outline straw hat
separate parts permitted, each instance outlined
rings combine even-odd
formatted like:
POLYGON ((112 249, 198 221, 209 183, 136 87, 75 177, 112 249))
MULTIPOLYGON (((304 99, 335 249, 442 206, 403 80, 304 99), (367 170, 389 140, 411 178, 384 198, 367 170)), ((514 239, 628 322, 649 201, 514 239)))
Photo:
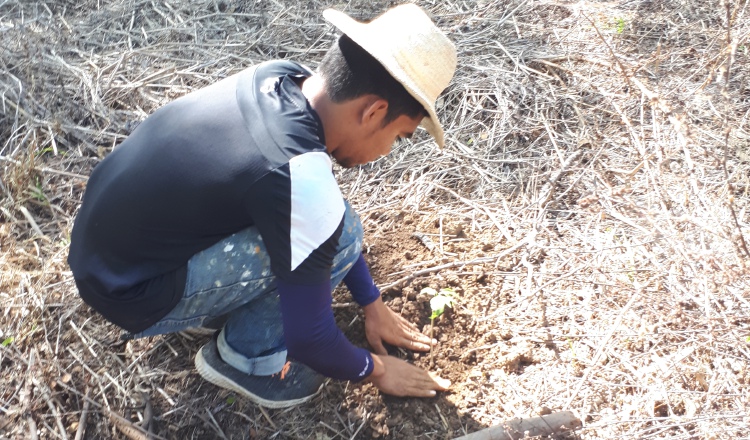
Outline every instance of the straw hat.
POLYGON ((447 87, 455 72, 457 60, 455 47, 445 34, 437 28, 423 10, 414 4, 404 4, 393 8, 368 23, 357 22, 339 10, 328 9, 323 12, 324 18, 368 52, 383 65, 390 74, 404 86, 409 93, 423 105, 429 115, 421 124, 435 139, 440 148, 444 146, 444 132, 435 112, 435 101, 443 90, 447 87))

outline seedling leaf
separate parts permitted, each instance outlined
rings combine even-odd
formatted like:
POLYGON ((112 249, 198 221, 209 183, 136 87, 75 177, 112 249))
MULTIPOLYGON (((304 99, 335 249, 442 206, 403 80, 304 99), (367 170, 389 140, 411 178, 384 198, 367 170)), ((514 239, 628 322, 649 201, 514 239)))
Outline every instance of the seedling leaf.
POLYGON ((445 307, 453 307, 455 300, 455 294, 452 289, 441 289, 441 290, 431 298, 430 302, 430 306, 432 310, 432 314, 430 318, 433 319, 443 314, 445 310, 445 307))
POLYGON ((424 287, 420 292, 420 294, 426 294, 432 296, 438 295, 437 294, 438 292, 434 289, 430 287, 424 287))
POLYGON ((14 337, 9 337, 4 340, 3 341, 0 345, 4 346, 2 347, 6 347, 8 346, 14 342, 14 337))

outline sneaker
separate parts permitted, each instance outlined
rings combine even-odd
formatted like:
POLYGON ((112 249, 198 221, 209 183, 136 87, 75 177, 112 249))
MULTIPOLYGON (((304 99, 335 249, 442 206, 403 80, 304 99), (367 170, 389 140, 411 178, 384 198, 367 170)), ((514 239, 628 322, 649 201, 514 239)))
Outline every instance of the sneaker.
POLYGON ((318 394, 325 381, 325 377, 299 362, 288 362, 280 372, 270 376, 260 376, 246 374, 224 362, 219 355, 217 343, 218 331, 211 340, 196 353, 195 365, 198 372, 204 379, 220 387, 234 391, 246 397, 252 401, 267 408, 284 408, 294 406, 308 401, 318 394))

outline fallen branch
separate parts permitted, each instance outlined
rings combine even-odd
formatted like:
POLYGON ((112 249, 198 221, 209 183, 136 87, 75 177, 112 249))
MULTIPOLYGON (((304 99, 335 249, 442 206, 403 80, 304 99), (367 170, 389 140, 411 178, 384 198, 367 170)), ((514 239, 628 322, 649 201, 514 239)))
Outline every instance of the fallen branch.
POLYGON ((581 422, 571 411, 563 411, 543 416, 524 419, 515 419, 454 439, 455 440, 512 440, 521 439, 529 437, 546 436, 577 429, 583 426, 581 422))
POLYGON ((28 427, 28 435, 31 440, 38 440, 38 428, 30 410, 31 405, 32 387, 32 377, 35 358, 35 354, 33 351, 29 353, 29 359, 27 363, 27 370, 28 376, 25 380, 24 391, 21 397, 21 413, 25 415, 28 427))
POLYGON ((568 172, 571 166, 582 154, 584 150, 579 150, 574 152, 566 159, 562 163, 560 168, 551 175, 549 180, 542 189, 537 203, 539 207, 539 211, 537 215, 537 222, 540 222, 546 214, 547 208, 547 203, 549 202, 553 195, 558 181, 563 174, 568 172))
POLYGON ((153 407, 150 401, 148 394, 144 393, 141 393, 145 404, 143 419, 140 425, 142 428, 148 432, 147 437, 148 440, 153 440, 153 417, 154 413, 153 411, 153 407))
POLYGON ((76 389, 67 385, 63 381, 57 384, 69 392, 76 394, 86 402, 93 406, 102 413, 124 434, 131 439, 139 440, 143 439, 166 440, 165 438, 150 432, 140 426, 116 413, 89 397, 88 393, 85 395, 76 389))
POLYGON ((496 261, 510 254, 525 245, 529 242, 528 238, 521 241, 515 245, 498 254, 488 257, 484 257, 468 261, 457 261, 420 270, 400 279, 388 284, 379 286, 377 287, 382 291, 384 291, 401 284, 410 281, 415 278, 423 275, 439 271, 445 269, 468 266, 496 261))
POLYGON ((610 54, 615 61, 619 67, 621 72, 630 87, 631 81, 631 76, 610 45, 601 33, 596 23, 585 14, 581 13, 591 24, 602 42, 608 50, 610 54))
POLYGON ((29 223, 32 228, 37 235, 41 238, 45 239, 49 241, 49 237, 48 237, 43 233, 35 220, 28 210, 28 209, 23 206, 19 206, 19 209, 29 223))
POLYGON ((51 393, 49 389, 46 384, 40 381, 36 378, 32 378, 32 382, 34 385, 40 392, 56 422, 59 431, 57 435, 64 440, 68 440, 68 438, 65 427, 62 421, 60 414, 52 400, 51 393))
POLYGON ((89 398, 90 394, 90 390, 87 386, 85 394, 84 402, 78 426, 74 440, 82 440, 85 433, 86 427, 87 418, 91 404, 89 398))
POLYGON ((134 423, 118 415, 113 412, 109 412, 108 416, 111 423, 128 438, 132 440, 147 440, 151 438, 149 433, 139 426, 135 425, 134 423))
POLYGON ((640 297, 641 290, 637 289, 635 294, 632 295, 627 303, 618 314, 614 323, 601 343, 591 363, 591 367, 585 371, 584 375, 579 382, 578 385, 567 401, 567 407, 571 406, 576 397, 584 385, 588 383, 588 379, 591 374, 598 363, 600 358, 605 351, 605 349, 610 340, 619 327, 624 317, 628 312, 634 303, 640 297))

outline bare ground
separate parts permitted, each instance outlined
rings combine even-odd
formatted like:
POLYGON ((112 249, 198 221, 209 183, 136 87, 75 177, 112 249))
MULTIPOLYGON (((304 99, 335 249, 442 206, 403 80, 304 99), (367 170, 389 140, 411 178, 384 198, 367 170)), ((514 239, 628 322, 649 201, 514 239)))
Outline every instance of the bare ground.
MULTIPOLYGON (((335 36, 320 14, 324 6, 338 7, 357 17, 372 17, 393 3, 354 1, 346 3, 211 0, 36 2, 10 0, 0 3, 0 309, 0 439, 55 438, 145 438, 142 427, 158 438, 288 438, 292 439, 411 438, 448 439, 511 419, 571 409, 585 424, 572 435, 582 439, 630 438, 750 439, 750 279, 748 275, 750 228, 750 168, 749 7, 746 1, 689 0, 584 2, 514 1, 419 2, 459 46, 459 71, 440 104, 448 145, 439 151, 425 134, 397 147, 388 158, 358 169, 337 171, 344 193, 361 214, 366 230, 365 252, 388 304, 429 331, 429 304, 421 289, 450 287, 458 293, 457 304, 434 324, 439 345, 431 356, 395 350, 391 352, 453 379, 453 391, 428 400, 383 397, 371 386, 332 381, 312 403, 288 410, 264 410, 199 379, 191 361, 206 337, 174 335, 129 342, 79 300, 66 261, 68 237, 90 170, 150 112, 175 98, 262 60, 284 57, 314 66, 335 36)), ((361 316, 344 289, 335 292, 337 322, 354 342, 364 346, 361 316)))

